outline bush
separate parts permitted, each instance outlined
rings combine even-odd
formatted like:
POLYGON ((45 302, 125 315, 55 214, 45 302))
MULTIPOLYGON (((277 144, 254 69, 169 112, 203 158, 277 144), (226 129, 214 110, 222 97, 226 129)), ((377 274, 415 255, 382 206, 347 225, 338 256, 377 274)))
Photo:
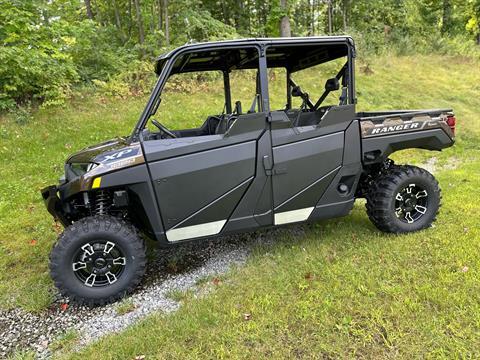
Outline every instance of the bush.
POLYGON ((2 3, 0 14, 0 41, 3 46, 0 52, 0 77, 1 81, 0 92, 0 109, 11 108, 15 103, 22 104, 28 102, 42 101, 48 104, 61 103, 70 91, 70 86, 78 77, 72 58, 62 50, 67 44, 62 35, 64 25, 61 21, 55 22, 48 26, 38 26, 37 14, 29 7, 28 2, 10 2, 2 3))
POLYGON ((135 60, 127 65, 117 74, 109 77, 107 81, 97 80, 93 80, 94 84, 101 93, 112 96, 124 98, 131 96, 141 95, 150 92, 154 84, 156 77, 154 72, 152 63, 138 60, 135 60))

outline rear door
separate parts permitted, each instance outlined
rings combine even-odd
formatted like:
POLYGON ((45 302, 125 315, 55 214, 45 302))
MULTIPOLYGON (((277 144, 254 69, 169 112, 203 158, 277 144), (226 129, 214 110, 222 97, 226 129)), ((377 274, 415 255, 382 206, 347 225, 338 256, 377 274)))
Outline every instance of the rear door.
POLYGON ((274 221, 275 225, 304 221, 308 219, 328 186, 332 181, 342 165, 344 145, 344 132, 353 119, 354 113, 353 105, 332 107, 323 117, 319 125, 293 127, 290 120, 283 111, 272 112, 272 149, 274 164, 272 177, 274 221))

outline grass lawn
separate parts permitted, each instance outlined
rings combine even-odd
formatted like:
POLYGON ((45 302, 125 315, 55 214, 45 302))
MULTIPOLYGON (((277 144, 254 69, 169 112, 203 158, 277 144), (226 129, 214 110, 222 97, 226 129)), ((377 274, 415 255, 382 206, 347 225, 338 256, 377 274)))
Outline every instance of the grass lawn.
MULTIPOLYGON (((358 110, 454 107, 458 121, 456 146, 441 153, 411 150, 393 156, 400 163, 421 163, 434 156, 437 160, 437 177, 443 190, 443 207, 435 227, 415 234, 396 236, 382 234, 369 223, 361 200, 347 217, 304 226, 305 235, 296 237, 282 236, 273 247, 258 248, 245 267, 231 271, 208 297, 198 300, 186 294, 183 308, 171 316, 152 316, 121 334, 108 337, 81 352, 66 355, 79 358, 132 358, 138 355, 160 358, 241 358, 395 357, 480 357, 480 151, 480 66, 478 62, 452 57, 419 57, 371 59, 368 67, 374 72, 367 74, 361 62, 357 67, 358 110)), ((21 127, 6 118, 0 120, 0 156, 2 160, 0 184, 0 308, 20 307, 30 310, 42 310, 50 303, 53 290, 47 269, 48 254, 59 230, 43 207, 38 189, 55 181, 62 172, 62 164, 68 154, 79 148, 119 134, 128 134, 146 99, 117 100, 94 97, 74 100, 69 108, 42 110, 21 127)), ((160 120, 168 126, 189 122, 178 106, 179 102, 195 109, 199 105, 179 93, 170 93, 171 115, 160 120)), ((218 90, 209 88, 201 90, 218 100, 221 94, 218 90)), ((309 82, 314 89, 312 77, 306 76, 297 83, 309 82)), ((212 112, 219 111, 216 99, 212 112)))

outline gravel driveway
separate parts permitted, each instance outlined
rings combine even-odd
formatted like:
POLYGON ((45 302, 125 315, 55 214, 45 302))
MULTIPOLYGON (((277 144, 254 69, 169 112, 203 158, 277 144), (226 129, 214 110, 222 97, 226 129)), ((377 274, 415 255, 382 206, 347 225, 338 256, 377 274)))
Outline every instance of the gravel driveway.
POLYGON ((120 316, 117 311, 118 303, 91 309, 68 304, 68 300, 58 296, 49 309, 39 314, 32 314, 19 309, 8 311, 0 311, 0 358, 4 358, 15 351, 33 349, 39 358, 50 358, 49 344, 68 330, 76 330, 80 337, 79 345, 84 346, 111 332, 121 331, 136 321, 155 311, 169 313, 178 309, 180 304, 167 296, 173 290, 185 290, 194 288, 199 280, 208 276, 223 274, 234 265, 244 264, 253 247, 272 244, 274 239, 285 233, 304 233, 301 225, 288 228, 227 237, 213 241, 195 242, 163 250, 153 249, 153 259, 149 261, 143 282, 128 299, 134 305, 132 310, 120 316))

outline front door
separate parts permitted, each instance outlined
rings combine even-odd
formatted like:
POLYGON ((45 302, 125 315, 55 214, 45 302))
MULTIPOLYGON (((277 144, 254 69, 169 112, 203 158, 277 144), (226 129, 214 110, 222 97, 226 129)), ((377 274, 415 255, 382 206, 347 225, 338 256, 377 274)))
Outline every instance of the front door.
POLYGON ((254 138, 249 141, 235 143, 232 139, 225 140, 219 135, 211 135, 197 138, 169 139, 154 141, 146 141, 144 145, 146 158, 148 162, 155 191, 168 241, 177 241, 192 238, 214 235, 220 233, 227 220, 255 175, 256 153, 256 143, 254 138), (173 156, 168 156, 169 149, 177 147, 183 148, 173 156))

